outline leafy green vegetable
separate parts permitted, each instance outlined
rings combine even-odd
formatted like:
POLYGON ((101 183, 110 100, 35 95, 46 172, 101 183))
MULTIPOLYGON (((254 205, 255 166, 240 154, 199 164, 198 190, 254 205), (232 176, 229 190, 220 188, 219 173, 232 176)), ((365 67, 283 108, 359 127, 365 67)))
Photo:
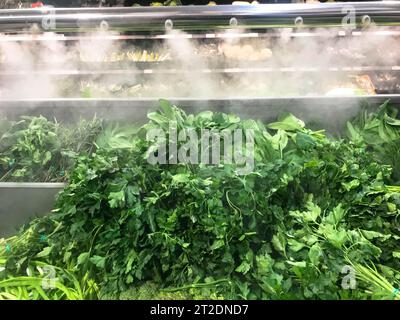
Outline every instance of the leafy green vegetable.
POLYGON ((323 131, 312 131, 293 115, 284 114, 274 123, 265 125, 259 121, 241 120, 237 116, 207 111, 192 116, 162 100, 161 111, 149 113, 149 122, 139 129, 110 127, 97 136, 95 153, 80 153, 69 176, 69 184, 59 196, 54 212, 49 216, 35 220, 10 241, 13 249, 4 253, 6 272, 20 276, 26 266, 37 258, 57 267, 67 266, 82 276, 87 275, 99 284, 101 297, 115 296, 128 298, 157 297, 157 292, 173 292, 197 289, 203 297, 234 299, 334 299, 369 298, 375 285, 370 276, 358 277, 365 287, 362 291, 341 286, 344 265, 368 266, 372 263, 382 266, 380 271, 388 283, 396 283, 397 274, 389 270, 399 270, 398 245, 400 237, 399 215, 400 195, 393 162, 379 157, 387 152, 387 143, 397 143, 400 127, 397 118, 382 105, 377 114, 365 113, 348 126, 350 139, 329 138, 323 131), (252 129, 254 133, 254 169, 246 175, 239 175, 236 164, 224 163, 224 153, 220 153, 220 165, 168 164, 152 164, 148 162, 149 148, 153 152, 161 151, 154 142, 145 140, 147 130, 156 128, 168 130, 172 122, 179 130, 219 130, 252 129), (41 234, 48 234, 46 243, 36 241, 41 234))
POLYGON ((392 178, 392 182, 397 183, 400 181, 400 120, 396 118, 398 114, 398 109, 390 106, 388 101, 381 106, 376 113, 365 110, 355 119, 351 122, 347 122, 348 133, 349 139, 358 145, 362 146, 369 151, 373 160, 379 163, 390 165, 393 169, 392 178))
POLYGON ((16 122, 8 121, 4 120, 0 122, 0 181, 34 181, 43 182, 66 181, 68 172, 72 168, 77 156, 82 153, 91 153, 95 149, 93 143, 101 129, 101 122, 96 118, 91 121, 82 120, 76 125, 61 125, 56 122, 52 122, 41 116, 39 117, 22 117, 20 121, 16 122))

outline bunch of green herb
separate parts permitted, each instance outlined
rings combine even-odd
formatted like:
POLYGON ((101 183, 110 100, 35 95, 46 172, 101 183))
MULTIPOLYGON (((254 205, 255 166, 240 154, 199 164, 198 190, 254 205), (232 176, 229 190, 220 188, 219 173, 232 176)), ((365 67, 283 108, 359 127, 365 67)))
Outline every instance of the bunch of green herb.
POLYGON ((24 246, 24 242, 33 241, 29 237, 32 233, 27 231, 24 237, 14 237, 8 240, 0 239, 0 300, 74 300, 97 299, 99 289, 96 283, 86 275, 80 278, 76 276, 74 271, 50 265, 45 262, 32 260, 28 264, 24 264, 23 259, 15 262, 18 266, 24 265, 24 269, 19 268, 19 272, 15 273, 7 268, 7 264, 14 263, 5 257, 7 252, 12 251, 15 246, 24 246))
POLYGON ((102 128, 101 121, 95 118, 92 121, 82 120, 77 124, 71 125, 66 124, 61 125, 55 121, 53 122, 41 116, 37 117, 21 117, 21 120, 16 122, 4 120, 0 122, 0 181, 7 181, 48 182, 65 181, 67 178, 67 174, 72 167, 74 163, 76 156, 81 153, 91 153, 94 149, 93 141, 102 128))
MULTIPOLYGON (((190 115, 162 100, 162 111, 149 114, 149 122, 139 131, 128 128, 110 128, 98 137, 96 153, 79 156, 70 177, 70 183, 58 197, 56 208, 50 216, 35 221, 16 238, 25 237, 27 232, 35 240, 42 232, 49 235, 46 243, 26 241, 7 254, 6 269, 18 274, 29 261, 41 258, 55 266, 66 266, 97 280, 102 295, 126 291, 150 281, 167 292, 176 292, 194 287, 206 296, 246 299, 360 299, 372 297, 364 291, 342 287, 343 269, 351 260, 354 265, 376 263, 398 271, 400 267, 398 248, 400 229, 398 221, 400 199, 396 188, 385 186, 391 177, 392 167, 371 160, 371 152, 364 144, 327 137, 324 132, 307 129, 302 121, 289 114, 283 114, 276 122, 265 125, 259 121, 241 120, 236 116, 211 111, 190 115), (148 162, 148 153, 157 151, 155 143, 145 139, 146 130, 154 128, 167 129, 173 122, 179 130, 228 129, 253 129, 255 167, 248 175, 239 175, 236 164, 204 165, 179 164, 155 165, 148 162)), ((388 282, 395 278, 387 273, 388 282)))
POLYGON ((368 150, 373 158, 377 163, 387 164, 391 166, 393 170, 391 180, 393 183, 400 184, 400 120, 397 118, 398 114, 398 108, 389 106, 389 101, 387 101, 375 112, 371 112, 366 109, 361 112, 358 117, 352 121, 347 123, 348 133, 349 139, 358 145, 362 146, 368 150))

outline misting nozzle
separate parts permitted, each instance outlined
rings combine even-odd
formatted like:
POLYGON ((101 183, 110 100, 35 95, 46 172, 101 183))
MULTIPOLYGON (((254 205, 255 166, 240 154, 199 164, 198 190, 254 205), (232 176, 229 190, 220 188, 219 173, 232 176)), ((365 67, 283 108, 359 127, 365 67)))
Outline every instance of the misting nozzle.
POLYGON ((173 29, 173 23, 171 19, 167 19, 165 22, 165 29, 168 30, 168 31, 173 29))
POLYGON ((107 21, 103 20, 102 20, 100 24, 100 30, 103 31, 107 31, 109 29, 109 25, 107 21))
POLYGON ((236 26, 238 25, 238 21, 237 18, 233 17, 229 20, 229 25, 232 26, 236 26))
POLYGON ((364 15, 363 17, 362 15, 361 21, 362 25, 367 26, 369 26, 371 23, 371 17, 368 15, 364 15))
POLYGON ((296 26, 302 26, 304 22, 302 17, 300 16, 299 16, 295 18, 294 23, 296 26))

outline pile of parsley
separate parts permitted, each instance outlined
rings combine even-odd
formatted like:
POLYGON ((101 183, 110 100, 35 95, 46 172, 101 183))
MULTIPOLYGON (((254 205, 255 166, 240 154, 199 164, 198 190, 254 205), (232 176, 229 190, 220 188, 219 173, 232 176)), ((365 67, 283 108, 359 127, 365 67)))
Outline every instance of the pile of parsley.
POLYGON ((344 267, 350 265, 374 265, 379 273, 395 286, 399 283, 400 255, 400 195, 398 191, 399 174, 396 153, 386 153, 399 147, 400 126, 394 110, 385 105, 376 112, 367 112, 348 125, 349 138, 339 139, 308 129, 302 121, 289 114, 283 114, 275 123, 265 124, 257 120, 242 120, 235 116, 211 111, 190 115, 162 100, 161 111, 149 114, 149 122, 138 131, 128 127, 109 127, 97 137, 95 153, 78 155, 67 188, 59 195, 54 213, 36 220, 20 232, 29 240, 17 243, 15 249, 7 255, 6 268, 17 275, 33 258, 90 275, 100 285, 102 297, 124 297, 123 293, 151 283, 161 291, 174 292, 196 289, 209 298, 242 299, 353 299, 373 298, 377 288, 367 281, 359 282, 354 290, 343 286, 344 267), (247 175, 239 175, 234 164, 217 166, 181 164, 155 165, 148 162, 149 147, 154 153, 154 142, 146 140, 145 135, 149 128, 167 129, 172 120, 180 129, 253 129, 255 134, 255 169, 247 175), (41 244, 28 238, 36 239, 39 234, 47 234, 47 240, 41 244))
POLYGON ((0 182, 12 181, 13 182, 58 182, 67 180, 69 171, 73 168, 76 156, 83 153, 90 153, 95 150, 94 141, 102 129, 102 121, 96 118, 89 120, 82 119, 75 124, 60 124, 55 119, 51 121, 42 116, 22 116, 18 121, 14 121, 5 119, 0 119, 0 182))

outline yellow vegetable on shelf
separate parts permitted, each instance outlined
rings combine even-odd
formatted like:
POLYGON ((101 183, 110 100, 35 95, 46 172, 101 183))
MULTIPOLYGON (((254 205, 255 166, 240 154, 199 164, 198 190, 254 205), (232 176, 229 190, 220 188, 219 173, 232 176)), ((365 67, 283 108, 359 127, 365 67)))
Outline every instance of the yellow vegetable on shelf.
POLYGON ((259 2, 257 1, 252 1, 251 3, 246 1, 235 1, 231 4, 234 5, 251 5, 249 4, 254 5, 259 4, 259 2))

